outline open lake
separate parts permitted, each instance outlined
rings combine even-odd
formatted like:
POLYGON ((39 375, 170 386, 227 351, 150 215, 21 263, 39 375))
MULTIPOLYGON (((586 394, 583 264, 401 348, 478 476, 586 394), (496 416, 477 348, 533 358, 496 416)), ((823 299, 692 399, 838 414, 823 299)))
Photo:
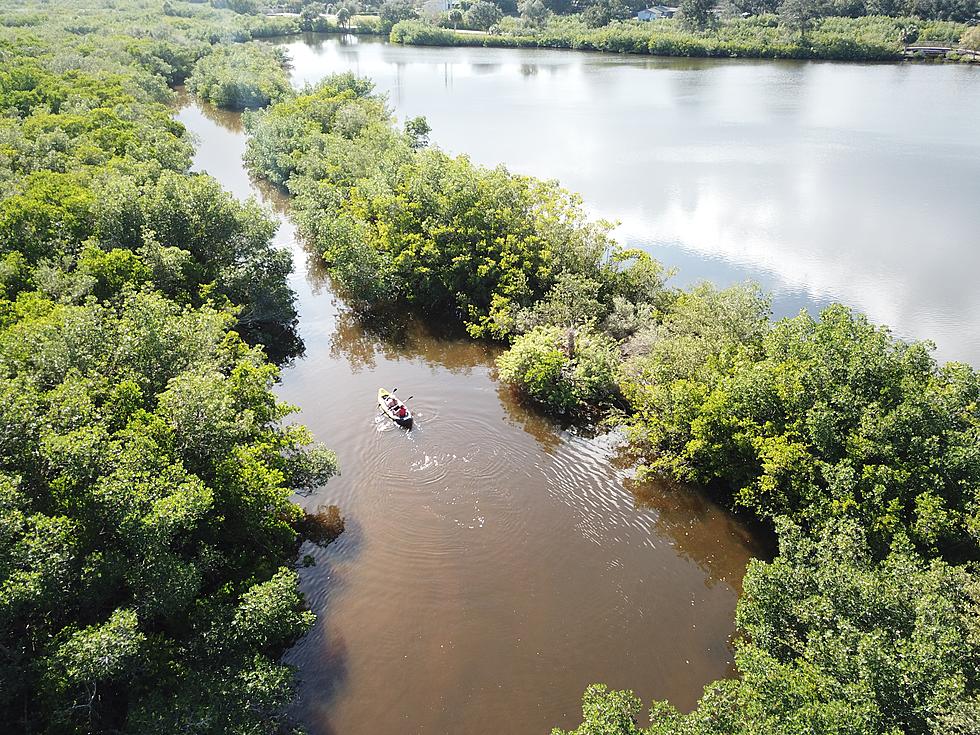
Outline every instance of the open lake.
MULTIPOLYGON (((303 355, 284 369, 278 394, 303 410, 298 418, 339 454, 343 474, 302 504, 338 503, 348 530, 326 550, 305 549, 318 563, 301 571, 302 588, 319 622, 286 656, 299 669, 300 699, 296 714, 314 735, 445 733, 529 735, 578 724, 581 692, 593 680, 634 689, 643 699, 668 698, 683 709, 693 705, 707 681, 730 674, 734 608, 747 559, 766 553, 743 526, 697 492, 631 484, 609 438, 590 439, 566 432, 514 402, 493 378, 494 348, 410 331, 392 343, 366 330, 350 317, 296 237, 281 196, 250 183, 240 161, 245 142, 240 117, 185 100, 177 116, 200 139, 195 164, 240 197, 257 196, 282 220, 277 240, 294 252, 303 355), (418 427, 409 434, 376 415, 377 387, 399 387, 415 408, 418 427)), ((901 336, 935 339, 943 357, 980 362, 980 293, 972 287, 979 255, 980 81, 976 70, 953 66, 859 65, 671 60, 550 51, 394 47, 375 40, 310 37, 287 42, 297 85, 346 69, 374 78, 400 119, 425 114, 433 128, 432 142, 486 164, 504 163, 517 172, 557 178, 581 195, 592 213, 621 221, 620 241, 647 249, 679 272, 676 282, 757 280, 773 293, 777 315, 841 300, 894 327, 901 336)))
POLYGON ((313 82, 332 72, 349 70, 374 79, 400 119, 426 115, 436 144, 490 166, 503 163, 516 172, 556 179, 582 196, 593 213, 623 223, 617 234, 621 242, 644 248, 678 270, 677 284, 706 279, 722 284, 753 279, 772 292, 778 317, 839 300, 892 327, 902 338, 935 340, 941 357, 980 364, 980 290, 974 286, 980 267, 980 69, 958 65, 886 64, 658 58, 551 50, 404 47, 366 38, 311 37, 287 44, 296 84, 313 82))

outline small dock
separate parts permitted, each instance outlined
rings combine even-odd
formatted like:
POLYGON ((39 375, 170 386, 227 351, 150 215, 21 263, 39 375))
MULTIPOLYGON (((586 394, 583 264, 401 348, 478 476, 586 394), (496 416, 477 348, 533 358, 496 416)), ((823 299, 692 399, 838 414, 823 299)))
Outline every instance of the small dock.
POLYGON ((952 47, 921 45, 910 45, 904 47, 903 55, 907 57, 923 56, 929 58, 946 57, 951 54, 955 54, 959 56, 969 56, 976 60, 980 60, 980 52, 969 49, 952 47))

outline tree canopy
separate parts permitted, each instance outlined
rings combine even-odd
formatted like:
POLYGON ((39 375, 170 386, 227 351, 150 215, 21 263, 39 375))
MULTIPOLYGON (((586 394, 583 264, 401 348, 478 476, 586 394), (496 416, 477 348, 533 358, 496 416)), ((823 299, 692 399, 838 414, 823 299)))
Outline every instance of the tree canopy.
POLYGON ((213 51, 211 41, 236 28, 242 41, 250 36, 250 17, 206 8, 195 18, 127 4, 84 16, 61 6, 24 34, 17 25, 0 25, 0 108, 0 285, 0 667, 0 720, 9 732, 85 733, 122 732, 273 733, 284 727, 293 688, 292 670, 280 663, 281 652, 310 626, 293 570, 302 534, 309 536, 310 521, 290 499, 294 491, 317 488, 337 471, 336 458, 299 425, 283 423, 293 409, 278 402, 270 389, 278 374, 265 349, 295 322, 289 255, 271 245, 274 224, 255 202, 239 202, 208 176, 190 173, 191 143, 171 114, 171 86, 202 70, 202 57, 220 64, 238 52, 213 51), (142 20, 151 31, 145 36, 129 35, 142 20), (176 33, 173 18, 188 23, 176 33))
POLYGON ((285 96, 291 88, 284 68, 286 61, 280 48, 252 43, 218 48, 197 62, 187 83, 187 89, 205 100, 222 108, 239 109, 262 107, 285 96))

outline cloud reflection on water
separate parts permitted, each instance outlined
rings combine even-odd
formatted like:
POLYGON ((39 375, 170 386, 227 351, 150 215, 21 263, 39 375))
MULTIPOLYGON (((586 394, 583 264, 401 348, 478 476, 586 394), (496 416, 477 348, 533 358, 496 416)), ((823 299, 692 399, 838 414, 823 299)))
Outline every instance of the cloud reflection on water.
POLYGON ((670 265, 683 265, 678 282, 687 283, 709 277, 723 284, 754 279, 773 292, 777 316, 842 301, 893 327, 902 338, 935 340, 942 359, 963 359, 980 365, 980 294, 970 278, 980 265, 980 251, 972 245, 980 228, 980 208, 976 204, 980 174, 980 140, 973 122, 980 117, 980 89, 973 70, 947 65, 871 65, 650 58, 543 50, 401 47, 362 38, 358 44, 290 45, 296 82, 314 81, 333 71, 349 70, 374 78, 401 118, 424 114, 433 126, 433 141, 490 166, 503 162, 516 171, 555 179, 580 194, 595 214, 623 222, 616 236, 626 244, 646 248, 670 265))

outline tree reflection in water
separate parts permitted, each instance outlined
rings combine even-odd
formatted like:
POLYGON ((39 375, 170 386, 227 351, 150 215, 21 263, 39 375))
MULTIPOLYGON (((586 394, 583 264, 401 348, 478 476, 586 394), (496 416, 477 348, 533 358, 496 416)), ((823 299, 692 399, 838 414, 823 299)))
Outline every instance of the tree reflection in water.
MULTIPOLYGON (((655 524, 658 534, 672 539, 676 552, 698 565, 705 573, 705 584, 709 588, 723 582, 741 594, 745 565, 744 555, 727 553, 733 547, 749 549, 753 557, 771 559, 775 552, 773 541, 763 538, 762 534, 755 532, 708 496, 704 490, 662 479, 646 480, 626 479, 624 485, 633 494, 637 510, 654 510, 655 524)), ((618 462, 629 461, 620 456, 618 462)))
POLYGON ((335 330, 331 336, 330 355, 336 359, 345 359, 354 372, 376 368, 378 356, 387 361, 406 360, 420 361, 430 367, 443 369, 454 374, 468 374, 475 369, 491 367, 499 348, 494 346, 461 338, 452 334, 438 333, 433 326, 424 324, 419 319, 402 314, 363 315, 349 308, 341 308, 336 317, 335 330))
POLYGON ((550 455, 554 454, 562 442, 562 427, 551 418, 546 416, 531 406, 509 386, 497 383, 497 394, 504 409, 507 422, 511 425, 519 428, 534 438, 544 451, 550 455))

